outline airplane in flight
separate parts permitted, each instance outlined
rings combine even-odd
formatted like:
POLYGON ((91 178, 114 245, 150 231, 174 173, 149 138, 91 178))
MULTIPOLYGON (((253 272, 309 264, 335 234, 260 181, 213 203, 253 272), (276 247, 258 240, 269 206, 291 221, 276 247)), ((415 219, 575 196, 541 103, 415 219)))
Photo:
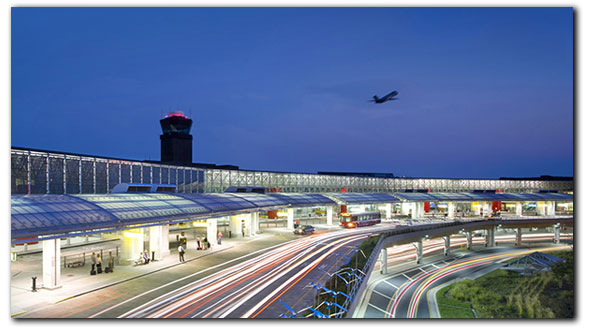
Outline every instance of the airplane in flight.
POLYGON ((373 100, 369 100, 369 102, 382 103, 383 103, 390 100, 395 100, 399 98, 393 98, 399 93, 396 91, 392 91, 392 92, 380 98, 377 97, 377 95, 373 96, 373 100))

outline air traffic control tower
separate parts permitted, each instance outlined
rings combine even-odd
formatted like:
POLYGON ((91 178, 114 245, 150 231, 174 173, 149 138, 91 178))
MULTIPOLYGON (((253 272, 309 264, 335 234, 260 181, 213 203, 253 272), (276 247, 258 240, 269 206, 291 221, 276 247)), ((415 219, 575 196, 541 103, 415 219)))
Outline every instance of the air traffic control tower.
POLYGON ((192 142, 193 138, 191 134, 189 134, 192 124, 192 120, 184 115, 183 112, 175 111, 170 113, 162 119, 160 121, 163 133, 160 137, 161 141, 161 162, 179 165, 192 165, 192 142))

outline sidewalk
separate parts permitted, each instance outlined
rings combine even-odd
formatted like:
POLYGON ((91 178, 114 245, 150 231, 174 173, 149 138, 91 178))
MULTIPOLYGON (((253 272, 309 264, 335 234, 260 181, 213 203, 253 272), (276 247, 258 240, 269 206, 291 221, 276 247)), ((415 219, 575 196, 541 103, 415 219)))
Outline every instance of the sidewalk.
MULTIPOLYGON (((276 234, 265 232, 251 238, 223 239, 222 245, 215 244, 208 250, 199 251, 195 250, 195 243, 188 244, 190 249, 186 250, 184 263, 180 263, 178 255, 176 250, 172 250, 170 255, 159 261, 153 261, 148 264, 135 266, 131 263, 115 264, 114 273, 103 273, 92 276, 90 273, 91 267, 88 261, 85 266, 61 268, 61 287, 53 290, 44 289, 42 283, 42 253, 30 254, 24 257, 20 256, 17 262, 11 262, 11 316, 15 317, 24 312, 33 310, 41 306, 51 304, 117 283, 179 265, 188 263, 206 256, 215 254, 238 246, 242 246, 246 243, 268 238, 276 234), (32 279, 35 275, 37 279, 37 292, 32 292, 32 279)), ((102 267, 106 267, 106 256, 102 267)))

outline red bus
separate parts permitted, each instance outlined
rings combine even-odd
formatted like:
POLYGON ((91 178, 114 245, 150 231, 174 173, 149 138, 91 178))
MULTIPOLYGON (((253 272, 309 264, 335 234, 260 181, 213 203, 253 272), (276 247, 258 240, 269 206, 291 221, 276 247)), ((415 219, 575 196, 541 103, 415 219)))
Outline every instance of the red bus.
POLYGON ((348 228, 353 228, 373 225, 381 223, 381 216, 380 212, 366 212, 362 213, 353 214, 345 213, 340 214, 340 226, 348 228))

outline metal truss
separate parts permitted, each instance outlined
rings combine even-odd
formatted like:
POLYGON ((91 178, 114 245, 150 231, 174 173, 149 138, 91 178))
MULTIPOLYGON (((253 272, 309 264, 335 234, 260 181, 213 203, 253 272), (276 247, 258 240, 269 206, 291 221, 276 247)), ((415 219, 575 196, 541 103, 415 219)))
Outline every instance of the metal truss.
POLYGON ((374 178, 298 173, 210 169, 167 165, 136 161, 68 154, 64 154, 13 148, 11 152, 11 194, 79 194, 108 193, 117 183, 132 183, 177 184, 177 192, 192 193, 219 193, 231 186, 258 186, 285 193, 321 193, 346 191, 351 192, 396 192, 408 189, 428 189, 433 192, 466 192, 479 189, 498 190, 511 193, 532 192, 542 189, 564 192, 575 190, 573 181, 505 180, 483 179, 387 178, 374 178))

